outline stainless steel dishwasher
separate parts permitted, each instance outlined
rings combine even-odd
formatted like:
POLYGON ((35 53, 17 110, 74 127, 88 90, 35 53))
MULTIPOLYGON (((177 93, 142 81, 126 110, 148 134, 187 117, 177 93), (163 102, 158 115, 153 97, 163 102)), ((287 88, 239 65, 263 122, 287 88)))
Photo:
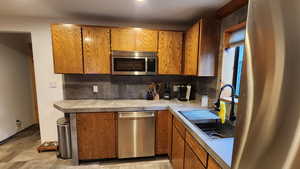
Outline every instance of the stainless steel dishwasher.
POLYGON ((155 112, 119 112, 118 115, 118 158, 125 158, 144 157, 155 156, 155 112))

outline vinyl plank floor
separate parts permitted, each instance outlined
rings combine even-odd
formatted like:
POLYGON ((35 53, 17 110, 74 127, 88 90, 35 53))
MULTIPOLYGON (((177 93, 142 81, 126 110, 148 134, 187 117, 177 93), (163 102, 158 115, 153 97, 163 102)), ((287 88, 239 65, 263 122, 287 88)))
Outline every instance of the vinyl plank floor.
POLYGON ((0 169, 172 169, 168 159, 164 158, 152 158, 132 160, 122 160, 102 161, 98 161, 94 162, 84 163, 79 166, 73 166, 70 160, 66 160, 58 159, 55 152, 48 152, 38 153, 36 149, 40 143, 40 138, 39 129, 36 125, 18 134, 0 146, 0 169))

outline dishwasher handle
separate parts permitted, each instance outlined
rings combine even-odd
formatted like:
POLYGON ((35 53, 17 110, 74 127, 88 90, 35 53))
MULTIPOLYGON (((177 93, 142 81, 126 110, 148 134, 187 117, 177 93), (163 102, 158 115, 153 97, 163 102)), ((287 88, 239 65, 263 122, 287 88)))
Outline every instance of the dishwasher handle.
POLYGON ((118 114, 118 118, 121 119, 130 119, 145 118, 151 118, 155 117, 155 113, 153 112, 119 112, 118 114))

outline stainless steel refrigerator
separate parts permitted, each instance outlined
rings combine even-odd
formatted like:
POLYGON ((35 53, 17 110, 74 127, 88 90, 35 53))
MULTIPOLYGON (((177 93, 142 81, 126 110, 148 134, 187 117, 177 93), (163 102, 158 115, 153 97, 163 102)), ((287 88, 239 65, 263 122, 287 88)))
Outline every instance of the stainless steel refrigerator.
POLYGON ((300 0, 249 0, 246 40, 246 56, 241 85, 241 95, 238 109, 237 134, 235 144, 232 169, 300 169, 300 0))

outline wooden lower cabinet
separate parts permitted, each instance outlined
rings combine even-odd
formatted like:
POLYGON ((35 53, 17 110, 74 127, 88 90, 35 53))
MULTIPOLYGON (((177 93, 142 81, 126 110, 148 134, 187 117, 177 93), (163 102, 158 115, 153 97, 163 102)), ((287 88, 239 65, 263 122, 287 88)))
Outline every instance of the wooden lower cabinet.
POLYGON ((197 156, 192 150, 188 144, 186 142, 185 146, 185 150, 184 165, 184 169, 205 169, 205 168, 200 160, 197 156))
POLYGON ((186 144, 188 144, 199 159, 206 168, 207 165, 207 161, 208 153, 206 151, 196 140, 189 132, 186 132, 186 144))
POLYGON ((116 122, 115 113, 78 113, 76 116, 77 134, 78 148, 79 156, 79 160, 105 159, 108 158, 115 158, 117 153, 116 148, 116 122))
POLYGON ((156 143, 155 147, 156 151, 155 151, 157 155, 168 154, 168 142, 169 136, 168 138, 169 132, 168 127, 168 123, 165 123, 168 121, 169 111, 167 110, 163 111, 159 111, 157 112, 156 125, 156 143))
POLYGON ((184 139, 176 128, 177 127, 173 126, 173 130, 172 147, 172 158, 171 162, 173 167, 173 169, 184 169, 184 155, 185 141, 184 139))
POLYGON ((172 141, 173 125, 173 116, 169 111, 168 116, 168 156, 171 161, 172 158, 172 141))
POLYGON ((208 165, 207 169, 222 169, 210 155, 208 158, 208 165))

